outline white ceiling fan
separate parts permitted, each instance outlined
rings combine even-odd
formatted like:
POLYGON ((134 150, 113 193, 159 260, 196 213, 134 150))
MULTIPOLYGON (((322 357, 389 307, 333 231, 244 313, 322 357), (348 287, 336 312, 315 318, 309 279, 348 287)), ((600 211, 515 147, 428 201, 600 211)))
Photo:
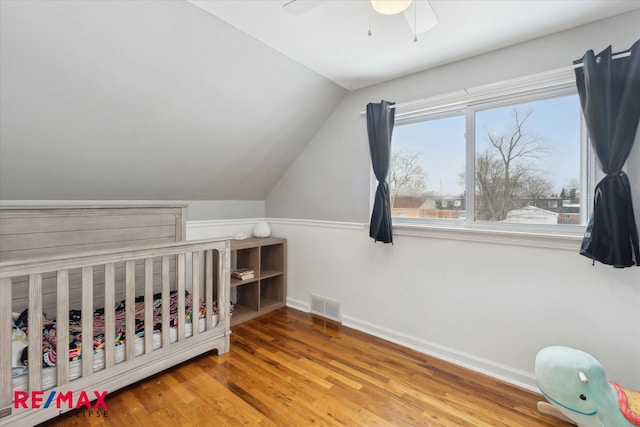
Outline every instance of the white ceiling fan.
POLYGON ((307 0, 286 0, 282 7, 284 11, 293 15, 300 15, 309 11, 315 8, 326 0, 313 0, 315 1, 307 0))
MULTIPOLYGON (((370 0, 369 6, 371 10, 383 15, 393 15, 401 13, 404 15, 406 21, 414 35, 414 41, 417 41, 417 35, 425 32, 431 29, 438 23, 438 19, 433 10, 428 0, 370 0)), ((286 0, 282 6, 284 11, 293 15, 302 15, 323 4, 327 0, 286 0)), ((371 30, 369 32, 371 36, 371 30)))

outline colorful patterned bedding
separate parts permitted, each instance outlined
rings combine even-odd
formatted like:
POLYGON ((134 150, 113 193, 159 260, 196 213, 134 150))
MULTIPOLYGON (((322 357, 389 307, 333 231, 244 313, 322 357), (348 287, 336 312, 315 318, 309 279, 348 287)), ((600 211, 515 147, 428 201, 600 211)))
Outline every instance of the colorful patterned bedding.
MULTIPOLYGON (((13 337, 12 342, 13 346, 12 377, 26 374, 28 365, 27 330, 27 310, 14 318, 13 337)), ((56 322, 43 316, 43 341, 42 358, 43 366, 56 366, 56 352, 56 322)), ((80 310, 69 310, 69 361, 82 359, 81 339, 82 335, 80 310)), ((104 309, 95 309, 93 315, 93 348, 94 354, 100 353, 105 343, 105 335, 104 326, 105 322, 104 309)), ((126 326, 125 301, 121 301, 116 304, 115 321, 115 342, 116 346, 126 343, 125 324, 126 326)), ((135 307, 136 337, 144 337, 144 297, 137 297, 135 307)), ((155 294, 153 305, 153 325, 154 333, 162 330, 162 313, 161 294, 155 294)), ((177 290, 170 293, 170 327, 176 327, 178 314, 177 312, 178 298, 177 290)), ((193 314, 192 305, 192 296, 187 293, 185 299, 185 319, 187 323, 191 323, 193 314)), ((206 312, 204 301, 200 299, 198 319, 204 318, 206 312)), ((214 300, 213 314, 217 313, 217 306, 214 300)))

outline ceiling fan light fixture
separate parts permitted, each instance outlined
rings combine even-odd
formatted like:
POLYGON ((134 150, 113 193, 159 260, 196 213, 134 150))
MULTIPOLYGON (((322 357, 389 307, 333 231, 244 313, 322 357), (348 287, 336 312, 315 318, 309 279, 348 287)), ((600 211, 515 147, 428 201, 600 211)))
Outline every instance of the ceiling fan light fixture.
POLYGON ((407 9, 411 5, 412 0, 371 0, 371 4, 374 10, 379 13, 385 15, 393 15, 401 13, 407 9))

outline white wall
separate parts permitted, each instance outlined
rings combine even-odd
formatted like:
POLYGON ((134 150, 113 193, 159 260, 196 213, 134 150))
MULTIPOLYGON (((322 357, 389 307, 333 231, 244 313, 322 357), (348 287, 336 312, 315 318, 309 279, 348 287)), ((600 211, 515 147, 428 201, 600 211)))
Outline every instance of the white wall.
POLYGON ((262 200, 200 200, 196 201, 189 201, 183 202, 188 205, 187 212, 187 221, 219 219, 229 219, 248 218, 263 217, 265 212, 265 202, 262 200))
POLYGON ((272 224, 274 233, 289 238, 289 303, 304 309, 312 293, 342 302, 344 323, 530 388, 534 389, 533 364, 537 350, 550 345, 568 345, 590 352, 603 363, 608 374, 630 388, 640 389, 640 269, 616 270, 600 265, 592 266, 590 261, 573 251, 402 236, 396 237, 394 246, 375 244, 368 237, 368 230, 292 225, 272 224))
MULTIPOLYGON (((396 236, 394 246, 377 244, 369 238, 366 223, 354 223, 270 218, 272 234, 288 238, 288 278, 287 301, 289 306, 308 311, 311 293, 341 302, 343 324, 359 329, 535 391, 534 357, 540 349, 550 345, 566 345, 582 349, 594 355, 603 365, 609 377, 632 389, 640 389, 640 268, 619 270, 591 262, 577 254, 577 249, 554 249, 420 237, 396 236)), ((259 218, 238 220, 189 222, 186 235, 191 239, 230 236, 240 231, 248 233, 259 218)))
POLYGON ((194 240, 212 238, 221 238, 225 237, 231 239, 240 234, 247 236, 252 236, 252 232, 253 228, 258 221, 264 219, 263 217, 257 217, 253 218, 248 218, 221 220, 212 220, 188 221, 186 229, 186 240, 194 240))
MULTIPOLYGON (((611 44, 615 51, 628 49, 639 35, 640 10, 350 93, 323 126, 266 199, 266 216, 272 218, 273 234, 289 238, 288 303, 304 309, 312 293, 342 302, 344 322, 533 389, 533 361, 539 348, 556 344, 575 346, 591 353, 603 363, 610 377, 631 388, 640 389, 640 267, 620 270, 597 264, 578 254, 579 242, 570 250, 418 237, 396 236, 394 246, 373 243, 363 225, 370 218, 370 167, 365 118, 360 115, 367 103, 382 99, 404 102, 567 66, 589 49, 598 51, 611 44), (354 227, 338 227, 300 219, 354 222, 354 227)), ((640 224, 640 142, 631 153, 627 166, 633 189, 636 214, 640 224)))

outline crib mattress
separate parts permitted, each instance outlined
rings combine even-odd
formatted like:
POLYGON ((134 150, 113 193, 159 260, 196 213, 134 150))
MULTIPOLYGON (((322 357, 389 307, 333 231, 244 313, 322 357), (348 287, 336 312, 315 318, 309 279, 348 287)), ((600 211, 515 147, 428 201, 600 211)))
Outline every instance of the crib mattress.
MULTIPOLYGON (((45 390, 53 388, 57 385, 57 369, 54 367, 47 367, 42 370, 42 389, 45 390)), ((69 381, 82 377, 82 361, 78 359, 69 362, 69 381)), ((26 373, 12 378, 12 386, 14 391, 21 390, 28 390, 28 376, 26 373)), ((105 368, 105 359, 104 348, 94 352, 93 367, 93 372, 99 371, 105 368)), ((115 363, 117 364, 125 361, 126 347, 127 343, 124 343, 115 347, 115 363)), ((145 343, 144 336, 136 336, 135 343, 135 357, 139 356, 145 353, 145 343)), ((157 349, 161 347, 161 335, 160 331, 154 331, 153 338, 153 350, 157 349)), ((177 327, 170 327, 170 343, 177 342, 177 327)), ((185 336, 189 338, 192 334, 192 323, 185 323, 185 336)), ((199 332, 205 331, 205 318, 199 318, 199 332)), ((217 325, 218 319, 217 314, 213 314, 213 326, 217 325)))
MULTIPOLYGON (((42 389, 48 389, 57 385, 56 352, 56 343, 58 339, 56 332, 56 322, 43 317, 42 380, 42 389)), ((26 327, 17 318, 14 324, 12 385, 14 390, 26 390, 28 386, 28 362, 26 358, 26 327)), ((69 339, 69 381, 82 376, 81 312, 70 310, 69 339)), ((187 293, 185 297, 185 317, 177 315, 177 292, 173 291, 170 295, 170 303, 169 342, 177 342, 177 321, 180 316, 185 323, 185 337, 192 336, 192 321, 193 315, 191 295, 187 293)), ((104 340, 104 309, 98 309, 93 312, 93 373, 105 368, 104 340)), ((125 361, 127 340, 125 334, 125 300, 116 304, 115 317, 115 364, 125 361)), ((134 341, 136 357, 145 353, 144 324, 144 298, 140 297, 135 300, 135 332, 134 341)), ((153 350, 161 348, 162 310, 160 295, 156 294, 153 301, 153 350)), ((205 331, 205 312, 204 301, 200 300, 198 315, 199 331, 205 331)), ((217 325, 217 315, 214 310, 213 325, 217 325)))

